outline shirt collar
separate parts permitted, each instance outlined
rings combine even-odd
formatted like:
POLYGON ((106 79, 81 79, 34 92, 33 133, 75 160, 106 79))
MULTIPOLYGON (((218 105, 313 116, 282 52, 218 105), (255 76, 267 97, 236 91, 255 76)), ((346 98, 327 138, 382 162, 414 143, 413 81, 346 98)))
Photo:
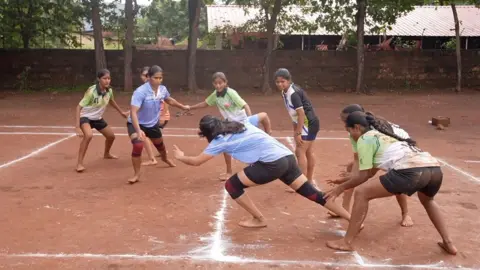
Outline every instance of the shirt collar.
POLYGON ((102 92, 102 91, 99 84, 97 84, 96 87, 97 94, 101 96, 105 96, 109 90, 109 88, 106 89, 105 92, 102 92))
POLYGON ((226 95, 228 88, 227 86, 223 91, 219 92, 215 90, 216 92, 216 96, 219 97, 224 97, 226 95))

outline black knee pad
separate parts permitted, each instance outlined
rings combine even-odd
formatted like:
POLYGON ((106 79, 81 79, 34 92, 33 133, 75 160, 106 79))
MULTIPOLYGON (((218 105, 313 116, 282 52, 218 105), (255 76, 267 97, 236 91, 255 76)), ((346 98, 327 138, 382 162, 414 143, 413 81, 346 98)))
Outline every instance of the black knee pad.
POLYGON ((244 194, 244 188, 246 188, 246 187, 239 179, 237 174, 234 174, 227 180, 225 184, 225 188, 230 195, 232 199, 236 199, 242 195, 244 194))
POLYGON ((163 141, 157 144, 154 144, 154 145, 159 152, 162 153, 164 150, 165 152, 165 144, 163 142, 163 141))
POLYGON ((308 199, 317 203, 323 206, 324 206, 326 202, 324 198, 324 193, 316 189, 313 185, 308 182, 305 182, 296 192, 304 197, 308 198, 308 199))

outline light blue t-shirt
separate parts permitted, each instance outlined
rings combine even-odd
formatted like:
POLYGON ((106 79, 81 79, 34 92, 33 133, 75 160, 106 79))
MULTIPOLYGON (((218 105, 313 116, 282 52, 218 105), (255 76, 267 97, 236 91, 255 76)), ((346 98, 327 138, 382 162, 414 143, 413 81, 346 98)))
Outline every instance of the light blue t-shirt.
POLYGON ((235 159, 248 164, 252 164, 258 161, 265 162, 272 162, 286 156, 293 155, 293 153, 284 145, 263 131, 247 122, 245 124, 246 129, 244 132, 236 134, 221 135, 214 139, 210 143, 204 151, 205 154, 214 156, 223 153, 227 153, 235 159))
MULTIPOLYGON (((159 122, 159 116, 161 109, 161 103, 165 98, 171 97, 167 89, 164 85, 160 85, 156 96, 148 81, 137 88, 134 92, 131 99, 131 105, 135 106, 140 108, 137 113, 139 124, 147 127, 151 127, 159 122)), ((131 117, 129 116, 127 122, 132 123, 131 117)))

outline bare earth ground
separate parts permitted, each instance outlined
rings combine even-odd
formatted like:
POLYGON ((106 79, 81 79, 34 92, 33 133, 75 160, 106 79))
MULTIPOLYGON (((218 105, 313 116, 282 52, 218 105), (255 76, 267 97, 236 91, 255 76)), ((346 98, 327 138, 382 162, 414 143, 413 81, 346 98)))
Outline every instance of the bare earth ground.
MULTIPOLYGON (((280 181, 249 189, 248 193, 268 219, 269 227, 258 230, 247 230, 236 225, 247 214, 225 194, 222 183, 215 179, 224 169, 223 157, 219 157, 199 168, 180 164, 175 168, 167 168, 162 164, 144 169, 143 181, 133 186, 125 184, 132 171, 130 160, 131 147, 126 133, 125 122, 113 109, 108 108, 105 118, 118 134, 112 152, 121 158, 117 160, 102 160, 103 140, 101 135, 93 139, 86 156, 87 171, 81 174, 74 172, 79 139, 69 135, 73 132, 74 110, 83 93, 6 95, 0 101, 0 137, 2 141, 0 163, 0 269, 266 269, 275 268, 298 269, 354 269, 423 268, 427 269, 480 268, 478 252, 480 217, 479 213, 480 147, 479 94, 472 92, 459 94, 411 94, 407 95, 385 94, 370 96, 347 94, 309 94, 321 121, 321 131, 315 147, 317 158, 316 179, 323 190, 329 188, 324 181, 337 176, 351 157, 351 150, 338 115, 343 106, 350 103, 357 103, 403 127, 417 140, 422 148, 430 152, 443 162, 444 182, 436 199, 447 219, 450 231, 460 251, 456 257, 447 255, 435 245, 440 238, 414 194, 409 201, 410 212, 415 224, 412 228, 399 227, 400 211, 394 197, 373 201, 370 205, 365 228, 356 240, 357 253, 338 253, 326 248, 325 241, 338 238, 345 230, 345 222, 328 218, 324 209, 298 195, 286 193, 280 181), (453 124, 442 132, 427 124, 431 116, 449 116, 453 124)), ((194 135, 199 119, 206 113, 219 115, 215 107, 202 111, 195 111, 193 116, 174 117, 178 109, 171 109, 172 119, 165 131, 167 148, 171 151, 173 143, 179 145, 188 154, 200 153, 207 143, 194 135)), ((266 111, 271 118, 275 136, 288 146, 287 136, 291 136, 291 123, 279 95, 269 96, 243 95, 254 112, 266 111)), ((172 92, 175 98, 186 105, 201 102, 206 95, 188 96, 172 92)), ((122 108, 128 109, 129 94, 116 92, 116 99, 122 108)), ((235 161, 234 168, 239 170, 245 165, 235 161)))

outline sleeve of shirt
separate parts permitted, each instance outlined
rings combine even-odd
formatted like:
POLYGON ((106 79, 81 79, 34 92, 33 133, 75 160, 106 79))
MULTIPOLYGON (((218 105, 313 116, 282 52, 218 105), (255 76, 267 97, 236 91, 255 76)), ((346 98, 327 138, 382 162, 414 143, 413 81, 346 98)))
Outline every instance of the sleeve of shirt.
POLYGON ((85 93, 83 98, 82 99, 79 103, 79 104, 81 107, 85 107, 91 104, 91 102, 93 98, 93 91, 90 89, 88 89, 85 93))
POLYGON ((357 142, 357 148, 359 160, 359 170, 366 170, 370 169, 374 167, 374 156, 377 150, 378 146, 377 142, 375 137, 361 137, 357 142))
POLYGON ((164 95, 163 99, 166 99, 170 97, 170 94, 168 90, 165 86, 162 85, 161 88, 162 86, 163 95, 164 95))
POLYGON ((114 99, 113 89, 111 88, 109 89, 110 99, 114 100, 112 99, 114 99))
POLYGON ((210 142, 206 149, 205 148, 204 153, 208 155, 215 156, 220 154, 224 152, 226 143, 222 142, 218 142, 217 140, 212 140, 214 141, 210 142))
POLYGON ((291 101, 294 108, 296 110, 300 108, 303 108, 303 104, 301 98, 299 94, 295 92, 291 96, 291 101))
POLYGON ((143 93, 140 91, 135 91, 132 96, 131 102, 131 106, 132 105, 140 108, 142 105, 145 98, 143 93))
POLYGON ((351 136, 349 137, 352 147, 352 151, 355 153, 359 152, 357 150, 357 143, 351 136))
POLYGON ((229 94, 233 102, 240 108, 242 108, 247 104, 243 98, 241 98, 237 91, 232 91, 228 90, 230 91, 226 93, 229 94))
POLYGON ((215 105, 217 99, 216 97, 216 93, 215 91, 207 97, 205 101, 206 102, 208 106, 212 106, 215 105))

